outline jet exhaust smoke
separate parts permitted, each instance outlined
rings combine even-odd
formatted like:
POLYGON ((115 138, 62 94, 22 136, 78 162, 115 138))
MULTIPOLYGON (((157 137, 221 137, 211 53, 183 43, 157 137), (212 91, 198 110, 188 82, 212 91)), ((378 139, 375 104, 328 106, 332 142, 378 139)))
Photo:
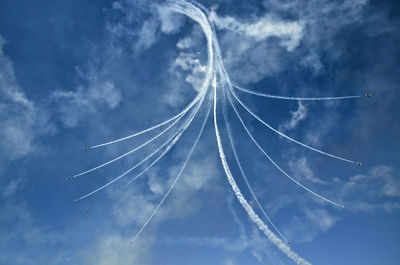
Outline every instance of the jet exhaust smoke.
MULTIPOLYGON (((288 100, 308 100, 312 101, 333 100, 346 100, 364 97, 360 95, 333 97, 291 97, 275 95, 253 91, 239 86, 232 82, 223 64, 221 52, 214 25, 214 21, 210 19, 211 14, 204 6, 192 0, 168 0, 164 6, 170 10, 187 16, 199 24, 206 38, 207 48, 207 63, 206 72, 199 93, 184 109, 174 116, 146 129, 118 139, 88 147, 92 150, 127 140, 140 135, 148 133, 161 127, 166 126, 162 131, 139 146, 111 160, 93 168, 67 178, 69 180, 86 174, 108 165, 133 153, 164 135, 169 131, 175 130, 171 136, 151 153, 138 163, 117 177, 102 186, 75 200, 77 202, 94 194, 127 175, 164 148, 160 155, 156 158, 143 170, 126 183, 122 188, 129 184, 147 171, 171 150, 191 124, 202 106, 206 95, 210 97, 205 116, 199 132, 179 172, 173 181, 169 188, 151 214, 132 239, 136 240, 144 230, 170 194, 183 172, 192 154, 198 143, 211 112, 212 105, 214 126, 220 159, 227 179, 237 199, 250 218, 269 240, 289 258, 297 264, 304 265, 310 263, 292 250, 288 245, 288 241, 275 225, 262 207, 249 183, 242 167, 236 150, 229 119, 227 115, 227 99, 241 124, 252 141, 270 162, 283 174, 306 191, 323 200, 338 207, 344 208, 344 206, 330 200, 309 189, 286 173, 267 153, 258 143, 248 129, 235 106, 235 101, 242 107, 254 118, 270 130, 292 142, 316 152, 346 162, 361 165, 361 163, 326 152, 305 144, 288 136, 271 126, 257 115, 240 99, 235 90, 254 95, 273 99, 288 100), (250 192, 264 216, 282 239, 275 235, 258 215, 243 195, 230 169, 225 153, 218 124, 218 100, 221 95, 222 113, 235 160, 250 192), (211 85, 213 91, 208 91, 211 85)), ((368 93, 364 95, 370 97, 368 93)))

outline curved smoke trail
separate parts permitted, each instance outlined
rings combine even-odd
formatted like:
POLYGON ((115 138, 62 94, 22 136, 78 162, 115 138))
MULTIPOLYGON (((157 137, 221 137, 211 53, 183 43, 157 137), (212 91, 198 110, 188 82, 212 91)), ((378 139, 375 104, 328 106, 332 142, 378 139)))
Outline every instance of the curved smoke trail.
MULTIPOLYGON (((216 92, 217 88, 216 79, 217 75, 220 77, 222 82, 227 82, 229 78, 223 66, 219 45, 215 32, 208 19, 208 18, 202 10, 191 3, 180 0, 176 0, 174 1, 168 1, 168 7, 191 18, 200 24, 206 37, 208 46, 208 58, 214 58, 215 62, 208 66, 208 71, 213 74, 213 80, 212 85, 214 89, 214 124, 218 147, 222 164, 229 182, 238 200, 251 219, 257 226, 267 237, 272 242, 288 257, 298 264, 310 264, 310 263, 291 250, 283 241, 278 238, 258 216, 242 194, 236 183, 227 163, 222 145, 217 122, 217 103, 216 92)), ((208 81, 211 75, 204 78, 208 81)))
POLYGON ((91 146, 92 149, 105 146, 126 140, 151 131, 168 124, 168 126, 155 136, 138 147, 105 163, 66 179, 74 178, 96 170, 120 159, 136 151, 165 134, 171 129, 175 129, 174 133, 154 151, 137 164, 116 178, 97 189, 79 198, 85 198, 108 186, 129 173, 161 150, 166 146, 163 152, 147 167, 129 181, 126 185, 130 183, 143 174, 162 158, 176 143, 192 122, 202 105, 210 86, 214 89, 199 133, 192 146, 178 174, 164 196, 146 221, 133 238, 134 241, 146 227, 173 189, 187 164, 196 146, 203 131, 210 113, 213 101, 213 119, 219 154, 225 174, 237 199, 250 218, 269 240, 289 258, 298 264, 305 265, 311 264, 292 250, 285 242, 275 235, 256 213, 241 192, 231 171, 225 155, 217 119, 217 94, 222 95, 222 111, 229 137, 237 164, 253 196, 264 215, 284 240, 285 238, 270 220, 258 201, 245 176, 236 152, 229 122, 226 113, 226 98, 228 99, 241 123, 251 139, 275 167, 298 185, 321 199, 337 206, 342 206, 314 192, 295 180, 276 164, 261 147, 250 133, 237 111, 233 103, 233 98, 248 112, 261 123, 279 135, 295 143, 319 153, 350 163, 361 164, 357 162, 325 152, 307 145, 286 135, 272 127, 255 114, 235 93, 234 88, 246 93, 269 98, 289 100, 342 100, 362 97, 360 95, 322 98, 287 97, 257 92, 242 88, 232 83, 223 63, 221 52, 214 25, 210 18, 210 13, 204 6, 192 0, 167 0, 165 7, 172 11, 185 15, 199 24, 206 38, 207 48, 207 69, 199 93, 184 109, 174 116, 160 123, 131 135, 101 144, 91 146), (178 127, 178 122, 191 111, 192 111, 182 125, 178 127), (217 77, 219 86, 217 92, 217 77))

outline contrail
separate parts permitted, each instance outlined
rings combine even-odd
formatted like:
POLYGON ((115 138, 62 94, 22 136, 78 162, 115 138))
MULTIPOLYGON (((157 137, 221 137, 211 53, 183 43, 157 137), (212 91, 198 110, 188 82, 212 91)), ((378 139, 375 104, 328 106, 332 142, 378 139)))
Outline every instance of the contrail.
POLYGON ((184 132, 188 127, 198 112, 202 103, 205 97, 203 96, 199 105, 193 112, 186 123, 174 133, 175 134, 171 137, 154 151, 132 167, 117 177, 100 187, 79 198, 81 200, 90 196, 105 188, 126 175, 142 164, 155 154, 171 141, 171 143, 162 154, 145 169, 136 176, 129 182, 125 185, 127 185, 133 181, 138 177, 144 173, 149 169, 165 155, 176 143, 184 132))
MULTIPOLYGON (((210 22, 210 12, 202 5, 192 0, 167 0, 165 7, 175 12, 185 15, 199 24, 205 36, 207 45, 207 63, 206 72, 198 94, 184 109, 174 116, 153 126, 125 137, 101 144, 91 146, 92 149, 114 144, 154 130, 161 127, 163 131, 141 145, 128 152, 98 166, 75 175, 66 179, 78 177, 105 166, 133 153, 173 129, 172 136, 160 145, 142 160, 131 168, 99 188, 81 197, 83 199, 110 185, 150 159, 151 163, 143 170, 126 183, 122 188, 129 184, 146 172, 170 151, 190 125, 203 105, 206 95, 210 95, 210 101, 207 108, 207 112, 198 135, 193 144, 178 174, 150 216, 138 231, 132 240, 136 240, 152 219, 169 195, 179 179, 200 139, 209 116, 213 115, 215 132, 220 159, 226 176, 237 199, 250 218, 272 243, 276 245, 284 254, 298 264, 302 265, 310 263, 293 251, 281 239, 287 240, 273 223, 261 206, 245 174, 237 152, 227 111, 226 97, 227 97, 240 122, 253 142, 272 164, 287 177, 302 188, 321 199, 336 206, 344 207, 312 191, 287 174, 263 149, 258 143, 248 129, 235 106, 236 101, 251 115, 266 127, 290 141, 324 155, 350 163, 361 165, 361 163, 328 153, 305 144, 290 137, 272 127, 253 112, 240 98, 236 93, 237 90, 250 94, 267 98, 289 100, 308 100, 312 101, 353 99, 363 97, 359 95, 336 97, 290 97, 275 95, 253 91, 239 86, 232 83, 224 66, 221 52, 213 22, 210 22), (231 171, 225 155, 217 120, 217 77, 222 100, 222 112, 235 159, 241 173, 252 196, 265 217, 276 231, 282 238, 276 236, 256 213, 241 192, 231 171), (214 92, 208 92, 210 85, 214 92), (213 114, 210 112, 213 102, 213 114)), ((371 97, 368 93, 364 96, 371 97)))
POLYGON ((247 213, 251 219, 257 226, 267 237, 270 241, 274 243, 284 254, 291 259, 296 263, 300 265, 307 265, 311 264, 306 260, 290 249, 282 240, 277 237, 259 217, 254 211, 250 204, 247 201, 242 194, 231 172, 225 156, 219 131, 217 122, 216 101, 216 87, 214 87, 214 125, 220 157, 225 173, 232 188, 238 200, 247 213))
POLYGON ((263 93, 254 91, 244 88, 241 87, 235 84, 230 83, 231 86, 243 92, 254 95, 263 97, 276 99, 291 100, 309 101, 313 101, 334 100, 339 100, 352 99, 364 97, 364 95, 343 96, 337 97, 293 97, 281 96, 263 93))
POLYGON ((191 107, 197 103, 200 99, 204 91, 200 91, 198 95, 194 98, 192 102, 184 108, 181 112, 165 121, 153 126, 141 131, 134 134, 105 143, 92 146, 88 148, 93 149, 100 147, 106 146, 112 144, 129 139, 151 131, 156 129, 172 121, 182 117, 184 115, 189 111, 191 107))
POLYGON ((326 198, 311 190, 296 180, 292 177, 278 165, 276 163, 263 149, 258 143, 252 135, 245 124, 244 123, 241 117, 233 103, 231 98, 228 94, 228 98, 231 105, 234 110, 235 113, 243 127, 253 142, 258 148, 268 159, 275 167, 291 180, 299 186, 312 194, 325 201, 329 203, 339 207, 344 208, 344 206, 330 200, 326 198))
POLYGON ((119 156, 100 165, 85 171, 77 174, 71 177, 71 178, 75 178, 101 168, 114 162, 135 152, 148 144, 152 142, 161 136, 165 133, 177 123, 183 116, 181 116, 177 119, 166 128, 158 134, 152 138, 145 142, 139 146, 119 156))
POLYGON ((133 237, 132 241, 135 241, 137 238, 146 227, 150 221, 159 209, 166 199, 172 190, 179 179, 185 168, 195 148, 196 147, 201 136, 209 116, 211 104, 209 104, 208 110, 202 125, 199 133, 194 143, 185 160, 177 176, 176 177, 168 190, 154 210, 150 216, 142 226, 135 236, 133 237))
POLYGON ((240 100, 232 89, 230 89, 231 94, 233 95, 235 99, 239 102, 242 107, 256 119, 265 126, 267 127, 279 135, 291 141, 304 147, 327 156, 341 160, 350 163, 354 164, 358 164, 360 162, 357 162, 341 157, 328 153, 310 146, 300 142, 286 135, 272 127, 253 112, 240 100))
MULTIPOLYGON (((134 181, 148 170, 162 158, 175 144, 179 139, 184 132, 185 132, 187 128, 190 124, 190 122, 186 124, 185 127, 175 138, 161 155, 154 160, 151 164, 138 174, 134 177, 132 179, 119 189, 116 192, 121 189, 125 187, 134 181)), ((210 107, 209 105, 208 110, 210 107)), ((209 104, 211 104, 210 102, 209 104)), ((193 118, 192 119, 193 121, 193 118)))
POLYGON ((265 217, 277 232, 286 242, 290 242, 280 231, 275 225, 270 218, 261 205, 250 184, 246 176, 242 167, 236 150, 234 141, 230 124, 229 120, 227 116, 227 110, 225 94, 225 89, 223 89, 224 95, 222 99, 222 105, 223 103, 222 111, 227 130, 230 142, 236 162, 238 166, 242 176, 254 200, 262 212, 265 217))
POLYGON ((165 121, 144 130, 131 135, 108 142, 101 144, 95 145, 88 148, 92 149, 112 144, 129 139, 147 132, 151 131, 164 125, 185 114, 192 106, 198 102, 202 94, 208 86, 208 83, 211 78, 213 70, 213 62, 212 37, 212 30, 207 18, 202 11, 195 8, 186 2, 177 0, 178 1, 165 1, 168 3, 167 7, 174 11, 185 15, 191 18, 197 22, 201 27, 207 39, 207 52, 208 56, 207 69, 200 93, 196 97, 187 107, 179 113, 171 118, 165 121))

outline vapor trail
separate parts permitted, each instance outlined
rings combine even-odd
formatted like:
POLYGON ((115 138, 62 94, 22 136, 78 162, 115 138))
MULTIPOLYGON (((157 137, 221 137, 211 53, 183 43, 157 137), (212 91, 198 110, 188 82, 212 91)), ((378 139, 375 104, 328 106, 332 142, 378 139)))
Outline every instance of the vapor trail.
POLYGON ((207 41, 207 52, 208 56, 207 69, 203 83, 201 87, 201 91, 191 103, 183 110, 179 113, 171 118, 165 121, 146 129, 131 135, 108 142, 101 144, 95 145, 88 148, 92 149, 112 144, 129 139, 147 132, 151 131, 164 125, 172 121, 185 114, 192 106, 198 102, 202 94, 208 86, 208 83, 211 78, 213 70, 212 68, 213 62, 212 37, 211 39, 212 33, 211 27, 205 14, 201 11, 197 9, 191 4, 184 1, 178 0, 173 1, 167 1, 167 7, 174 11, 185 15, 191 18, 198 23, 201 27, 206 37, 207 41))
POLYGON ((234 87, 243 92, 254 95, 269 98, 277 99, 290 100, 311 101, 335 100, 353 99, 358 98, 365 97, 362 95, 345 96, 333 97, 293 97, 281 96, 263 93, 250 90, 231 83, 230 83, 232 87, 234 87))
POLYGON ((223 106, 222 109, 223 115, 227 130, 228 134, 228 135, 235 159, 240 171, 243 178, 254 200, 262 212, 264 216, 278 233, 286 242, 290 242, 280 231, 275 225, 270 218, 261 205, 250 184, 245 174, 241 164, 236 150, 231 128, 229 120, 227 116, 227 113, 225 89, 224 90, 224 96, 222 99, 223 106))
POLYGON ((201 136, 209 116, 210 110, 211 105, 209 105, 207 112, 199 133, 197 137, 182 166, 178 174, 174 180, 170 187, 162 199, 154 210, 150 216, 142 226, 135 236, 133 237, 132 241, 135 241, 137 238, 146 227, 150 221, 159 209, 166 199, 172 190, 179 179, 185 168, 195 148, 196 147, 201 136))
MULTIPOLYGON (((125 187, 134 181, 143 174, 147 171, 163 157, 175 144, 179 139, 184 132, 190 124, 192 122, 188 123, 187 123, 185 127, 175 138, 167 147, 162 154, 155 159, 151 164, 138 174, 134 177, 128 182, 123 186, 119 189, 121 189, 125 187)), ((210 109, 210 106, 208 106, 207 109, 210 109)), ((209 105, 211 104, 210 102, 209 105)))
POLYGON ((116 161, 133 153, 150 143, 152 142, 161 136, 165 133, 177 123, 183 116, 181 116, 177 119, 166 128, 158 134, 152 138, 145 142, 139 146, 119 156, 100 165, 80 173, 73 176, 70 178, 75 178, 101 168, 116 161))
POLYGON ((144 170, 137 175, 130 181, 125 185, 127 185, 133 181, 138 177, 144 173, 149 169, 165 155, 176 143, 184 132, 188 127, 193 120, 193 119, 198 112, 205 97, 203 96, 200 103, 197 107, 193 112, 186 123, 180 128, 166 141, 161 145, 154 151, 132 167, 117 177, 98 188, 79 198, 81 200, 90 196, 105 188, 126 175, 142 164, 155 154, 160 150, 166 145, 170 142, 170 144, 163 153, 144 170))
POLYGON ((204 91, 200 91, 196 97, 192 100, 192 102, 187 105, 181 112, 165 121, 146 129, 128 136, 121 138, 108 142, 101 144, 95 145, 88 148, 93 149, 100 147, 101 147, 112 144, 129 139, 151 131, 171 122, 172 121, 180 118, 184 115, 199 101, 201 97, 204 93, 204 91))
POLYGON ((231 94, 233 95, 235 99, 239 102, 242 107, 256 119, 265 126, 267 127, 279 135, 291 141, 304 147, 314 151, 336 159, 344 161, 350 163, 357 164, 359 163, 342 157, 341 157, 331 154, 315 148, 300 142, 288 136, 277 130, 271 126, 254 113, 240 100, 232 89, 230 89, 231 94))
POLYGON ((216 87, 214 87, 214 125, 220 157, 223 167, 229 182, 238 200, 247 213, 251 219, 257 226, 267 237, 270 241, 274 243, 285 255, 291 259, 296 263, 300 265, 307 265, 311 264, 306 260, 290 249, 282 240, 277 237, 259 217, 254 211, 250 204, 247 201, 242 194, 231 172, 225 156, 219 131, 217 121, 216 100, 216 87))
POLYGON ((311 190, 296 180, 292 177, 278 165, 276 163, 263 149, 258 143, 253 136, 244 123, 241 117, 233 103, 231 98, 229 94, 228 97, 230 103, 240 122, 247 133, 253 142, 258 148, 276 168, 280 171, 291 180, 299 186, 312 194, 317 197, 329 203, 339 207, 344 208, 344 206, 330 200, 326 198, 311 190))
POLYGON ((283 239, 287 240, 272 222, 260 204, 244 172, 236 149, 231 127, 227 114, 226 97, 227 97, 242 125, 253 142, 275 167, 291 180, 307 191, 325 201, 337 206, 343 206, 331 201, 307 188, 293 178, 277 165, 255 140, 237 111, 232 95, 248 113, 264 125, 279 135, 291 141, 311 150, 349 163, 360 164, 351 160, 328 153, 307 145, 289 137, 271 126, 254 113, 240 100, 232 86, 243 92, 269 98, 289 100, 336 100, 357 98, 361 95, 340 97, 310 98, 277 96, 249 90, 232 84, 223 63, 222 57, 214 25, 209 19, 209 11, 203 6, 193 0, 166 0, 165 7, 175 12, 180 13, 192 19, 199 24, 206 38, 207 46, 207 69, 199 93, 183 110, 174 116, 160 123, 131 135, 101 144, 91 146, 92 149, 116 143, 152 131, 165 125, 163 131, 138 147, 105 163, 71 177, 74 178, 98 169, 118 160, 136 151, 155 140, 173 127, 174 131, 170 137, 145 158, 128 170, 99 188, 81 197, 83 199, 110 185, 150 159, 151 163, 143 170, 126 183, 122 188, 129 184, 146 172, 163 157, 178 141, 193 121, 203 104, 209 87, 213 86, 213 95, 210 99, 205 117, 198 135, 193 144, 177 175, 169 188, 144 224, 140 228, 132 240, 136 240, 147 226, 169 195, 182 174, 202 134, 213 105, 213 119, 219 154, 225 173, 235 195, 239 202, 251 219, 270 241, 276 245, 284 254, 298 264, 303 265, 309 265, 310 263, 293 251, 273 232, 269 228, 255 212, 241 192, 231 171, 224 152, 217 119, 217 76, 220 80, 222 99, 222 111, 228 134, 236 162, 251 194, 265 217, 283 239), (182 119, 182 123, 177 124, 182 119), (155 159, 152 157, 158 155, 155 159))

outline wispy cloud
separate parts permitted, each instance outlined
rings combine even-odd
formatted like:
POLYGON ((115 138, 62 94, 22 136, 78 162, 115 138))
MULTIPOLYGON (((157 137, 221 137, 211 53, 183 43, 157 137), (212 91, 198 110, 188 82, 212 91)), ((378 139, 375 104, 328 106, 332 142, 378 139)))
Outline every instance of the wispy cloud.
POLYGON ((151 254, 149 251, 149 247, 152 243, 151 238, 142 238, 140 241, 132 242, 129 237, 123 236, 119 234, 111 234, 113 233, 102 236, 91 248, 84 250, 84 255, 82 259, 85 260, 85 264, 114 265, 124 265, 139 264, 143 265, 152 264, 151 254))
POLYGON ((290 160, 289 162, 289 166, 292 170, 296 179, 300 181, 305 180, 321 184, 328 184, 328 183, 316 177, 315 176, 311 168, 310 167, 309 162, 306 157, 302 157, 296 160, 290 160))
POLYGON ((178 236, 180 237, 163 236, 160 240, 165 243, 172 244, 189 245, 199 247, 210 247, 219 248, 228 252, 228 256, 225 261, 229 264, 236 264, 238 255, 249 251, 253 257, 258 263, 262 263, 266 260, 268 260, 269 264, 283 264, 272 248, 270 243, 266 240, 256 227, 252 227, 248 232, 246 223, 240 219, 234 206, 235 202, 235 198, 232 196, 228 196, 227 201, 229 211, 234 220, 232 220, 238 227, 235 237, 220 235, 216 235, 208 237, 196 236, 178 236))
MULTIPOLYGON (((373 214, 380 212, 384 212, 389 213, 394 211, 400 209, 400 181, 394 176, 394 167, 383 165, 374 166, 364 174, 358 174, 349 178, 348 180, 342 180, 335 178, 329 185, 330 188, 325 192, 326 196, 339 199, 346 207, 345 211, 355 214, 362 212, 373 214)), ((317 201, 312 200, 312 205, 309 197, 301 196, 295 198, 290 196, 281 196, 268 204, 269 213, 274 216, 294 206, 298 208, 298 212, 294 211, 288 222, 283 224, 282 230, 289 239, 297 243, 310 242, 319 235, 328 231, 334 227, 341 219, 340 212, 330 211, 317 201)))
POLYGON ((266 77, 275 75, 281 72, 287 62, 285 58, 287 53, 296 49, 299 45, 303 37, 303 25, 301 21, 285 21, 266 15, 260 18, 249 21, 244 21, 229 16, 223 17, 219 17, 216 12, 212 12, 211 17, 219 29, 224 29, 227 31, 219 31, 219 38, 224 58, 224 62, 230 74, 235 81, 243 84, 256 83, 266 77), (278 40, 278 45, 275 41, 278 40))
POLYGON ((122 99, 121 91, 116 87, 112 81, 102 79, 101 73, 97 73, 97 69, 92 68, 88 74, 81 73, 81 75, 89 85, 79 85, 75 91, 70 91, 56 90, 51 93, 49 100, 57 105, 57 110, 59 113, 59 117, 65 127, 73 127, 77 125, 80 120, 85 119, 89 114, 93 114, 101 108, 105 106, 111 109, 117 108, 122 99))
POLYGON ((312 208, 304 208, 301 213, 291 217, 290 222, 285 226, 285 230, 287 235, 293 242, 298 243, 312 242, 314 238, 330 229, 336 224, 339 219, 339 217, 333 214, 325 209, 319 209, 314 207, 312 208))
POLYGON ((276 37, 281 39, 280 44, 290 51, 294 50, 299 44, 303 35, 303 27, 302 22, 283 21, 267 15, 253 21, 240 21, 240 20, 230 16, 221 17, 214 11, 210 13, 210 18, 216 25, 219 29, 226 29, 257 40, 257 41, 261 41, 271 37, 276 37))
POLYGON ((3 48, 5 44, 5 40, 0 36, 0 115, 0 155, 2 159, 9 160, 17 159, 33 152, 40 152, 41 147, 38 143, 38 137, 54 132, 55 128, 50 124, 48 113, 43 109, 36 106, 36 104, 27 98, 24 92, 20 87, 16 78, 13 63, 4 53, 3 48))
POLYGON ((298 101, 298 107, 296 111, 291 111, 291 116, 290 120, 285 121, 281 124, 279 128, 281 131, 285 131, 294 129, 299 123, 301 121, 307 118, 307 109, 305 105, 300 101, 298 101))
POLYGON ((355 211, 360 211, 370 213, 374 213, 378 211, 383 211, 390 212, 394 210, 400 209, 400 181, 394 174, 394 168, 391 166, 383 165, 379 165, 372 168, 366 174, 358 174, 348 179, 350 180, 343 182, 337 179, 337 185, 343 187, 340 191, 341 196, 350 210, 355 211))

